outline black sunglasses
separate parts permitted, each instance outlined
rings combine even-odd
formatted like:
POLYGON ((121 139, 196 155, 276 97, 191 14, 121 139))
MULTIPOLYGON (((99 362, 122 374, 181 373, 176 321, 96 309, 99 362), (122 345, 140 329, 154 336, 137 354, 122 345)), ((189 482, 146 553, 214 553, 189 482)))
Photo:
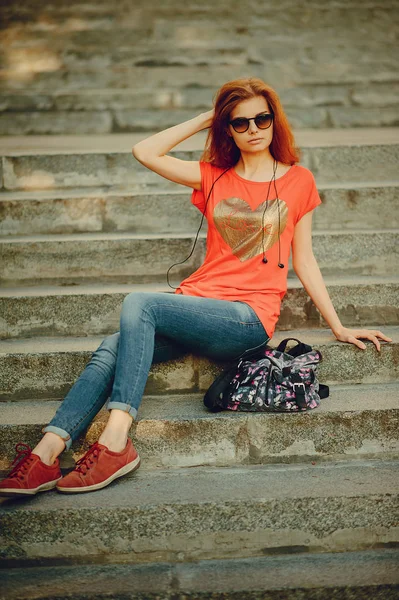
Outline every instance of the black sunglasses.
POLYGON ((239 133, 242 133, 248 130, 250 121, 254 119, 256 126, 260 129, 266 129, 270 127, 273 121, 274 116, 273 113, 264 113, 252 118, 237 118, 228 122, 232 126, 235 131, 239 133))

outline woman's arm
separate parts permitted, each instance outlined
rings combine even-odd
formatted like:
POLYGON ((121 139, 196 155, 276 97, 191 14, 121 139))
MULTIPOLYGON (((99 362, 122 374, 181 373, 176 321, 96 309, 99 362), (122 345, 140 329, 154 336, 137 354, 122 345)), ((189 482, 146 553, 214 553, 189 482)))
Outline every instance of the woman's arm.
POLYGON ((343 327, 334 308, 325 285, 324 281, 312 249, 312 210, 304 215, 295 227, 292 245, 293 267, 298 277, 301 281, 305 289, 324 318, 329 325, 336 338, 341 341, 352 343, 362 349, 366 349, 365 344, 357 340, 363 338, 369 339, 374 342, 379 352, 380 350, 380 344, 377 337, 389 342, 392 340, 377 330, 357 329, 350 329, 343 327))
POLYGON ((174 126, 153 135, 135 144, 132 150, 133 156, 141 163, 148 168, 169 180, 182 184, 194 189, 201 190, 201 175, 199 161, 188 161, 179 159, 166 155, 170 150, 183 141, 198 132, 211 126, 214 113, 214 108, 180 124, 174 126))

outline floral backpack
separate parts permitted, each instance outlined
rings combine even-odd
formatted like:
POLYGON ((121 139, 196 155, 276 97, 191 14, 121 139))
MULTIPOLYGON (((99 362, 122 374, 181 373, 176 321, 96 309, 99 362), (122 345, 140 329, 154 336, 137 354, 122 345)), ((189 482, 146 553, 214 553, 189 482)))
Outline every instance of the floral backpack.
POLYGON ((254 355, 240 358, 237 364, 220 375, 209 388, 204 397, 204 404, 212 412, 227 410, 259 412, 300 412, 316 408, 320 403, 320 398, 325 398, 329 396, 329 387, 318 382, 317 373, 317 366, 322 359, 320 351, 316 350, 294 338, 285 338, 276 349, 266 346, 254 355), (289 340, 295 340, 298 344, 286 352, 286 347, 289 340))

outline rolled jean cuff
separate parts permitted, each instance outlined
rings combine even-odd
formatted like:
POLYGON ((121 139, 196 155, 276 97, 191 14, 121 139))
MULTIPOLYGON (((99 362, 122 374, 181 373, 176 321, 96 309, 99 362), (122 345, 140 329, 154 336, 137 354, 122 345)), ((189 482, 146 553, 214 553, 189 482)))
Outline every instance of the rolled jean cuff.
POLYGON ((108 402, 107 407, 108 410, 117 409, 121 410, 124 412, 128 413, 135 419, 138 413, 138 410, 130 405, 125 403, 112 401, 113 402, 108 402))
POLYGON ((66 450, 70 450, 72 443, 72 439, 69 433, 62 429, 54 426, 48 425, 50 426, 47 426, 42 429, 42 433, 44 433, 51 432, 56 434, 62 438, 66 445, 66 450))

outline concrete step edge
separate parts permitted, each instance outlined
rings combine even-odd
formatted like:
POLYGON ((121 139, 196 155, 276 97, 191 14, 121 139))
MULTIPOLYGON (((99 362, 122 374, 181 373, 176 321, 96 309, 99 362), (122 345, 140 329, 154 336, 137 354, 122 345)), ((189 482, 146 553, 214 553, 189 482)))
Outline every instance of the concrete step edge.
MULTIPOLYGON (((349 413, 366 411, 372 411, 376 412, 399 409, 399 382, 376 384, 371 383, 359 385, 337 384, 330 386, 330 397, 322 400, 320 406, 313 411, 306 413, 308 418, 317 415, 331 413, 349 413)), ((203 394, 193 394, 167 394, 156 396, 151 395, 145 396, 145 400, 140 407, 137 422, 152 420, 180 421, 204 419, 208 420, 226 418, 247 417, 250 413, 226 411, 219 413, 210 413, 203 404, 203 394)), ((20 402, 8 402, 0 404, 0 426, 9 425, 29 425, 46 423, 48 418, 52 418, 53 414, 60 404, 60 401, 32 400, 25 400, 20 402)), ((272 418, 285 419, 293 419, 292 415, 277 413, 272 418)))
POLYGON ((397 565, 399 555, 396 549, 384 549, 359 552, 307 554, 255 557, 248 559, 233 559, 198 561, 194 563, 184 563, 120 564, 58 566, 24 569, 18 568, 10 569, 4 573, 3 590, 0 594, 0 600, 51 600, 55 595, 61 600, 77 597, 90 590, 90 598, 100 598, 115 594, 134 600, 142 600, 144 593, 147 600, 156 600, 161 593, 164 600, 188 600, 214 594, 222 595, 227 600, 235 598, 240 592, 244 595, 251 591, 263 595, 267 593, 270 600, 281 598, 282 593, 287 600, 294 600, 306 590, 313 595, 316 590, 322 591, 324 600, 333 600, 337 592, 345 595, 352 589, 352 597, 356 598, 354 590, 358 590, 366 596, 369 588, 370 596, 378 600, 394 600, 399 580, 397 565), (380 597, 379 585, 384 588, 380 597))
MULTIPOLYGON (((14 340, 0 340, 0 354, 16 353, 21 354, 30 353, 41 354, 59 352, 78 351, 89 351, 96 348, 99 343, 103 340, 103 336, 89 336, 82 338, 72 337, 68 338, 58 337, 51 337, 25 338, 14 340)), ((297 330, 282 331, 276 332, 271 341, 271 345, 277 345, 279 340, 290 337, 302 339, 313 346, 318 345, 330 346, 333 345, 343 345, 343 343, 335 339, 330 329, 295 329, 297 330)), ((384 327, 384 333, 394 341, 390 344, 399 344, 399 326, 384 327)), ((382 326, 378 325, 374 327, 370 326, 366 329, 378 329, 382 326)))
MULTIPOLYGON (((188 186, 182 189, 170 190, 155 189, 146 191, 140 190, 134 191, 131 187, 124 189, 120 186, 111 186, 108 188, 101 187, 79 188, 62 188, 51 190, 18 190, 14 192, 6 191, 0 191, 0 204, 6 202, 42 202, 60 199, 64 200, 86 198, 95 198, 100 197, 105 199, 123 197, 129 198, 162 197, 173 197, 180 196, 184 198, 193 191, 188 186)), ((396 192, 399 185, 399 181, 365 181, 361 182, 338 182, 334 185, 333 183, 321 183, 317 185, 318 190, 326 192, 332 190, 355 190, 359 189, 372 191, 384 188, 390 188, 396 192)))
MULTIPOLYGON (((27 286, 23 285, 10 287, 4 287, 0 289, 0 298, 17 298, 30 297, 82 295, 102 294, 106 295, 124 293, 128 293, 132 291, 164 291, 173 292, 164 281, 157 283, 141 283, 129 284, 97 283, 66 286, 47 285, 27 286)), ((395 285, 399 284, 399 276, 391 275, 384 276, 374 275, 359 275, 334 277, 326 275, 323 279, 327 286, 332 287, 338 286, 359 287, 374 285, 378 286, 385 285, 395 285)), ((287 289, 299 289, 303 286, 299 280, 288 277, 287 282, 287 289)))
MULTIPOLYGON (((91 233, 85 232, 86 233, 42 234, 26 236, 0 236, 0 243, 7 244, 30 243, 76 242, 93 241, 146 240, 156 240, 193 239, 195 236, 195 232, 189 233, 182 233, 178 232, 172 233, 146 233, 142 234, 125 232, 95 232, 91 233)), ((371 238, 377 235, 392 234, 399 234, 399 229, 395 228, 369 230, 347 229, 343 231, 320 230, 312 232, 312 236, 325 238, 326 236, 337 237, 346 237, 355 235, 367 236, 371 238)), ((206 233, 200 232, 199 238, 206 239, 206 233)))
MULTIPOLYGON (((139 141, 158 132, 154 130, 143 133, 120 133, 98 135, 94 134, 81 136, 68 134, 62 135, 0 136, 0 156, 15 156, 24 155, 28 153, 39 154, 51 153, 58 154, 95 152, 100 153, 131 152, 132 147, 139 141)), ((399 127, 376 127, 374 128, 315 129, 297 129, 293 132, 298 145, 305 147, 321 147, 363 145, 382 145, 399 143, 399 127)), ((203 150, 206 133, 199 133, 176 146, 173 150, 203 150)))

